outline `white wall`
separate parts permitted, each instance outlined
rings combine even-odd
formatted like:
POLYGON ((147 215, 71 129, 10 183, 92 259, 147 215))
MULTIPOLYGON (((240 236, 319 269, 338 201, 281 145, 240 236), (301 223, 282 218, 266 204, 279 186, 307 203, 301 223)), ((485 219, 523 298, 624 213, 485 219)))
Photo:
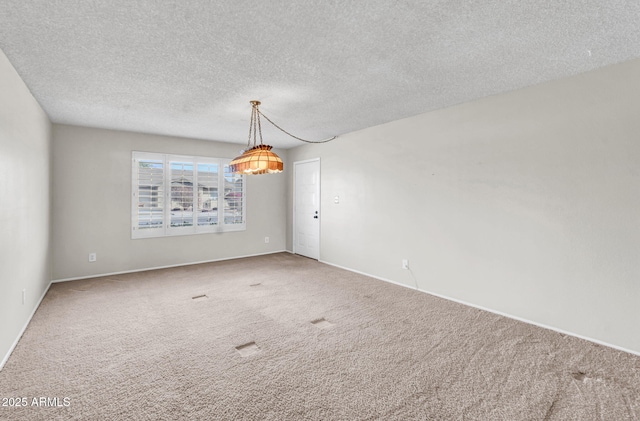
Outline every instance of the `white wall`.
MULTIPOLYGON (((640 59, 574 77, 472 102, 348 134, 324 145, 305 145, 289 151, 289 162, 321 156, 322 203, 320 259, 324 261, 412 286, 416 279, 421 289, 601 341, 640 353, 640 117, 640 59), (401 270, 401 259, 409 258, 411 271, 401 270), (340 195, 340 205, 332 203, 335 195, 340 195)), ((291 229, 287 230, 287 248, 292 250, 291 229)), ((292 204, 288 203, 290 226, 292 204)))
POLYGON ((247 177, 247 231, 131 240, 131 154, 133 150, 165 153, 232 158, 238 155, 242 145, 172 137, 55 124, 53 130, 53 280, 59 280, 228 258, 286 250, 286 178, 284 174, 247 177), (97 262, 89 263, 87 255, 92 252, 97 253, 97 262), (268 245, 264 241, 265 236, 271 237, 268 245))
POLYGON ((0 369, 49 284, 51 278, 50 265, 50 121, 12 66, 2 51, 0 51, 0 369), (26 293, 25 305, 21 303, 23 289, 26 293))

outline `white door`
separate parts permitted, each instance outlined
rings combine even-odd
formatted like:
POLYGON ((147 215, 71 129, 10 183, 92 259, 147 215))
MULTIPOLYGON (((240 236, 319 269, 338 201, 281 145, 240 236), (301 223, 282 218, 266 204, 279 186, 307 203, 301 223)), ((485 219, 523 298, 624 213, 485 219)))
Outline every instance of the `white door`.
POLYGON ((320 159, 294 162, 294 253, 318 260, 319 259, 320 207, 320 159))

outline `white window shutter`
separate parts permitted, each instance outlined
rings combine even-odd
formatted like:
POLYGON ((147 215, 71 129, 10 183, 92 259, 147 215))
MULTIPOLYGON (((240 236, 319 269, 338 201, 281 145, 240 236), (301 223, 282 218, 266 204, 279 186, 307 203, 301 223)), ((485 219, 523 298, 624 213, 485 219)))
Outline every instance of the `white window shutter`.
POLYGON ((164 233, 164 212, 165 206, 164 183, 164 174, 165 168, 162 155, 158 154, 148 154, 140 153, 133 157, 132 205, 132 238, 138 238, 161 235, 164 233))
POLYGON ((185 235, 212 232, 242 230, 246 229, 246 195, 245 176, 231 173, 228 159, 159 154, 160 153, 133 152, 132 187, 132 239, 171 235, 185 235))

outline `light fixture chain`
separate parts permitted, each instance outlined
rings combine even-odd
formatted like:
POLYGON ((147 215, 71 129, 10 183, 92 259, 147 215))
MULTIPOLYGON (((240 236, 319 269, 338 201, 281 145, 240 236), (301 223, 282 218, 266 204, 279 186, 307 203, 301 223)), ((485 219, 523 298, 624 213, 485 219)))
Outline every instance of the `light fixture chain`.
POLYGON ((325 143, 333 140, 337 138, 337 136, 333 136, 333 137, 325 140, 317 141, 311 141, 300 138, 288 132, 282 128, 274 122, 261 112, 262 111, 257 110, 257 113, 263 117, 270 123, 278 129, 291 137, 306 143, 325 143))
MULTIPOLYGON (((251 137, 253 129, 254 117, 254 111, 252 108, 252 115, 251 113, 249 132, 248 137, 247 148, 250 148, 251 146, 251 137)), ((255 141, 254 139, 254 143, 255 145, 255 141)))
POLYGON ((253 146, 255 147, 257 144, 257 125, 256 123, 258 119, 258 116, 255 105, 252 111, 252 115, 253 133, 253 146))
POLYGON ((256 105, 255 103, 254 108, 256 112, 257 120, 258 131, 259 131, 260 142, 261 146, 263 144, 263 140, 261 128, 261 122, 260 118, 261 112, 260 113, 257 103, 256 105))

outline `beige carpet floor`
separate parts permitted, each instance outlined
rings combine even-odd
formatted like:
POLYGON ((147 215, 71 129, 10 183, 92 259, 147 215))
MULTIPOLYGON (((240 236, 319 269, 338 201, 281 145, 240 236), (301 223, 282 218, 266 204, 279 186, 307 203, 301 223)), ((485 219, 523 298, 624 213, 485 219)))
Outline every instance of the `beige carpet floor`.
POLYGON ((0 420, 428 420, 637 420, 640 413, 640 357, 328 266, 299 256, 282 254, 53 284, 0 376, 0 398, 27 398, 27 407, 0 407, 0 420))

